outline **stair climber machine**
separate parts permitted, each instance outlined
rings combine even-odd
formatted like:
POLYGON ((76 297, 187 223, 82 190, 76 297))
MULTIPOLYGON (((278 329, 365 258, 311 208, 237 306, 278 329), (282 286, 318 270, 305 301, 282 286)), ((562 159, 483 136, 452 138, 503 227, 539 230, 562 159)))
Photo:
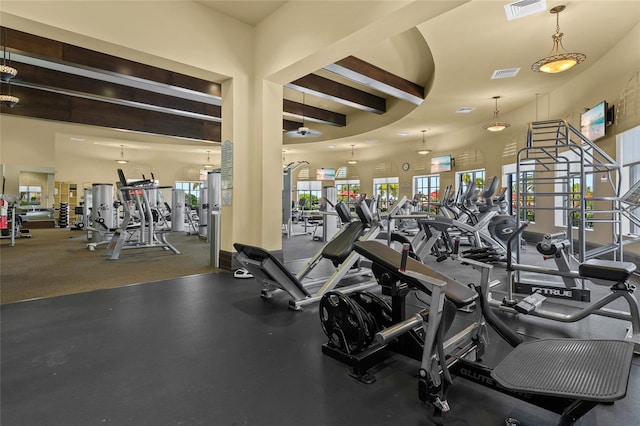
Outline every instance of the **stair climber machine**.
MULTIPOLYGON (((354 242, 375 239, 384 228, 386 222, 406 200, 406 196, 390 209, 389 213, 384 219, 378 214, 375 199, 369 205, 365 199, 356 204, 356 213, 359 220, 352 218, 349 208, 342 202, 335 203, 335 209, 343 224, 341 228, 329 242, 307 262, 303 269, 294 275, 287 269, 281 261, 262 248, 234 242, 234 247, 237 252, 236 259, 262 286, 261 296, 269 300, 275 294, 283 291, 289 294, 289 308, 293 310, 301 310, 303 306, 319 301, 325 293, 334 289, 344 280, 369 275, 372 271, 360 265, 361 255, 353 250, 354 242), (309 279, 308 274, 324 260, 330 261, 334 268, 334 273, 327 278, 309 279)), ((356 282, 340 286, 340 292, 347 293, 366 289, 376 285, 375 281, 354 280, 356 282)))
MULTIPOLYGON (((570 242, 563 233, 545 235, 542 241, 536 245, 537 250, 544 258, 555 262, 556 268, 536 266, 513 262, 511 256, 507 258, 507 290, 502 299, 492 297, 499 292, 492 291, 488 296, 488 301, 493 307, 502 311, 534 316, 567 323, 578 321, 592 314, 621 320, 629 324, 624 339, 635 344, 635 352, 640 354, 640 310, 634 293, 636 288, 628 280, 636 270, 636 265, 632 262, 592 259, 579 263, 568 253, 570 242), (585 280, 597 286, 609 287, 605 295, 597 301, 591 301, 591 293, 585 285, 585 280), (624 299, 629 311, 613 310, 607 306, 618 299, 624 299), (523 273, 529 273, 529 281, 524 280, 523 273), (562 283, 553 283, 554 278, 560 278, 562 283), (534 281, 531 276, 543 278, 534 281)), ((510 240, 516 240, 528 225, 524 223, 513 234, 510 240)))
MULTIPOLYGON (((372 262, 372 269, 385 295, 391 296, 391 304, 368 292, 345 295, 339 292, 328 292, 322 298, 319 309, 321 325, 329 340, 322 348, 323 353, 351 366, 350 376, 364 383, 373 383, 375 378, 368 369, 393 368, 394 363, 403 361, 401 355, 420 363, 418 370, 418 398, 434 409, 428 424, 448 424, 445 417, 456 401, 447 399, 447 393, 455 384, 453 378, 469 380, 479 385, 558 414, 560 425, 572 425, 598 404, 610 404, 626 396, 633 355, 633 343, 620 340, 592 340, 565 338, 543 339, 524 342, 521 336, 509 329, 492 310, 487 303, 491 265, 467 259, 462 259, 481 272, 480 285, 471 287, 462 284, 409 257, 407 246, 401 253, 378 241, 359 241, 354 244, 355 251, 372 262), (492 369, 481 362, 487 343, 487 323, 514 349, 492 369), (423 301, 423 307, 413 306, 417 312, 409 314, 406 301, 409 295, 423 301), (477 308, 469 314, 460 313, 459 308, 475 303, 477 308), (383 362, 393 356, 393 363, 383 362)), ((505 425, 518 425, 518 420, 508 416, 505 425)))

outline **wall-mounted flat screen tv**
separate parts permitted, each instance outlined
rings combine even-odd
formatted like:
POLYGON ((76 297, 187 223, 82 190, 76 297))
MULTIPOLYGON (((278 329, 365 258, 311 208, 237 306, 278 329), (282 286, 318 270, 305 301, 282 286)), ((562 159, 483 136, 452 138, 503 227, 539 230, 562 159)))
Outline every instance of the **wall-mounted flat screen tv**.
POLYGON ((316 180, 335 180, 335 168, 324 168, 320 169, 317 169, 316 176, 316 180))
POLYGON ((607 105, 606 101, 603 101, 581 114, 580 131, 585 137, 592 141, 598 140, 606 135, 606 125, 607 105))
POLYGON ((451 155, 444 155, 440 156, 431 158, 431 173, 437 173, 444 172, 452 170, 452 162, 451 155))

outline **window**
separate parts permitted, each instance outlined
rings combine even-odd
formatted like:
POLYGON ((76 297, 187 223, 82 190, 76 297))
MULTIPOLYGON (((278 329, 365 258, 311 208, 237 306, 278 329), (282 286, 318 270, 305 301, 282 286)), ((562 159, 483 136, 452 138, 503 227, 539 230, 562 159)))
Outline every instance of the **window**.
POLYGON ((185 205, 190 207, 192 209, 198 209, 199 205, 200 190, 203 184, 202 182, 198 181, 179 181, 175 183, 175 189, 181 189, 185 191, 185 205))
POLYGON ((458 194, 462 194, 466 191, 468 186, 470 182, 475 182, 476 189, 483 189, 485 180, 485 173, 484 169, 480 169, 476 170, 470 170, 456 173, 456 188, 458 194))
POLYGON ((39 186, 27 186, 19 185, 20 199, 20 206, 24 207, 29 206, 35 207, 36 206, 40 206, 42 193, 42 188, 39 186))
POLYGON ((436 213, 437 209, 433 204, 438 202, 440 197, 439 189, 440 187, 440 177, 437 173, 436 175, 416 176, 413 179, 413 194, 417 195, 419 199, 419 203, 417 207, 417 211, 436 213))
POLYGON ((556 176, 555 193, 560 195, 555 196, 555 205, 556 209, 555 218, 555 225, 567 227, 570 219, 572 227, 578 227, 582 221, 580 209, 583 208, 581 204, 584 200, 585 221, 585 229, 593 229, 593 222, 589 220, 593 218, 593 201, 594 173, 584 173, 584 181, 580 174, 580 170, 581 166, 579 154, 570 150, 562 153, 563 161, 559 162, 556 170, 556 176), (583 191, 582 184, 585 185, 583 198, 583 191), (568 172, 571 176, 566 180, 568 172))
POLYGON ((340 180, 336 181, 337 201, 345 203, 352 211, 355 207, 353 206, 358 199, 360 195, 360 180, 340 180))
MULTIPOLYGON (((520 185, 519 192, 521 201, 520 208, 520 220, 535 223, 535 187, 534 164, 521 164, 519 169, 520 171, 520 185)), ((515 215, 516 209, 518 190, 516 186, 518 182, 517 175, 517 163, 507 165, 503 165, 503 177, 502 175, 503 186, 507 187, 506 196, 511 199, 509 214, 515 215)))
POLYGON ((317 208, 318 203, 322 196, 322 181, 298 181, 296 194, 297 198, 297 205, 300 210, 313 210, 317 208))
POLYGON ((374 178, 374 194, 378 196, 378 205, 381 212, 387 211, 389 207, 393 205, 397 199, 399 187, 399 177, 390 177, 388 178, 374 178))
MULTIPOLYGON (((621 163, 622 168, 621 173, 621 177, 620 196, 624 195, 634 184, 640 180, 640 126, 629 130, 617 136, 617 157, 621 163)), ((627 234, 640 235, 640 206, 635 206, 623 205, 622 208, 629 208, 628 212, 635 217, 635 221, 623 216, 622 229, 623 234, 627 234)))

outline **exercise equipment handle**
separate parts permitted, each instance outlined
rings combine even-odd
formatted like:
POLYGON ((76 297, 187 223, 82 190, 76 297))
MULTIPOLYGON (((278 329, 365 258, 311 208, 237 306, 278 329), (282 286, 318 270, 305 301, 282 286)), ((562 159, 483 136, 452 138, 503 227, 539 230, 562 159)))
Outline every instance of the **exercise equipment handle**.
POLYGON ((512 271, 512 242, 515 238, 519 238, 520 235, 528 225, 528 224, 529 223, 525 222, 507 239, 507 271, 512 271))
POLYGON ((428 315, 428 310, 415 314, 404 321, 393 325, 377 333, 375 337, 377 343, 384 345, 390 343, 394 339, 418 326, 422 325, 428 315))

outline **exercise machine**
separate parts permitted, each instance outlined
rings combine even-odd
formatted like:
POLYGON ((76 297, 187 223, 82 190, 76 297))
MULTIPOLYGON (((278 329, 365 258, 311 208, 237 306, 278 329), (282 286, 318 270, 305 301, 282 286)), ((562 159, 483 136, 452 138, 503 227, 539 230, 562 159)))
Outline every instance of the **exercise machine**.
MULTIPOLYGON (((279 291, 284 291, 290 295, 289 309, 300 310, 304 306, 319 301, 323 294, 337 287, 342 280, 359 277, 370 273, 370 271, 360 266, 360 255, 353 251, 353 244, 358 240, 376 239, 383 226, 379 219, 375 219, 366 202, 362 201, 356 204, 356 210, 359 220, 353 220, 347 206, 340 202, 335 205, 336 211, 344 224, 332 240, 310 259, 302 269, 295 275, 288 271, 282 263, 267 251, 261 248, 239 243, 233 243, 237 252, 236 259, 262 286, 261 297, 270 298, 279 291), (328 277, 313 280, 306 277, 322 260, 329 260, 336 270, 328 277)), ((340 290, 346 293, 369 288, 376 285, 375 281, 366 281, 341 286, 340 290)), ((400 204, 399 202, 391 209, 390 214, 394 213, 400 204)))
POLYGON ((118 168, 118 174, 120 183, 119 189, 123 202, 123 219, 120 225, 115 229, 106 249, 106 255, 113 260, 118 259, 122 251, 128 249, 136 249, 159 248, 170 251, 177 255, 181 253, 166 240, 166 233, 170 232, 170 228, 157 226, 157 221, 164 217, 158 213, 154 215, 149 196, 155 196, 160 187, 151 180, 144 179, 133 183, 128 183, 122 170, 118 168))
MULTIPOLYGON (((635 351, 640 353, 640 310, 634 293, 636 288, 628 280, 637 269, 634 263, 608 260, 592 259, 577 264, 575 268, 569 263, 567 251, 570 244, 563 234, 547 234, 537 246, 537 250, 546 257, 555 259, 559 268, 555 269, 512 262, 511 257, 507 259, 507 269, 508 278, 506 295, 501 299, 493 299, 494 291, 488 293, 488 301, 491 306, 503 311, 539 317, 562 322, 575 322, 593 314, 630 322, 624 339, 635 344, 635 351), (599 300, 591 302, 588 293, 581 292, 582 287, 577 284, 586 280, 596 285, 608 287, 610 292, 599 300), (522 271, 547 277, 546 282, 526 283, 518 279, 522 271), (628 307, 628 311, 615 310, 607 307, 613 302, 622 298, 628 307), (561 277, 564 285, 548 285, 552 277, 561 277), (583 302, 579 306, 556 302, 563 299, 583 302)), ((529 224, 523 223, 511 237, 516 239, 529 224)))
MULTIPOLYGON (((420 362, 418 374, 418 397, 433 407, 435 416, 441 416, 449 410, 451 401, 447 401, 447 390, 454 386, 454 378, 462 378, 558 414, 560 425, 572 425, 598 404, 609 404, 626 396, 633 355, 633 344, 623 340, 544 339, 525 342, 502 322, 488 306, 486 298, 488 288, 481 286, 474 291, 452 280, 439 279, 431 268, 379 242, 363 241, 355 244, 355 250, 372 262, 372 268, 382 285, 396 291, 394 302, 401 303, 402 294, 411 291, 419 293, 430 299, 427 307, 397 323, 374 332, 375 345, 362 353, 378 348, 378 354, 387 349, 392 352, 399 345, 407 344, 416 347, 412 352, 406 351, 400 352, 420 362), (515 349, 492 369, 480 362, 486 344, 485 324, 490 326, 515 349), (478 301, 473 324, 447 338, 449 329, 457 314, 457 305, 478 301), (567 365, 576 366, 569 371, 565 370, 567 365)), ((343 335, 366 334, 365 326, 352 331, 353 324, 367 312, 364 308, 355 308, 335 294, 327 294, 325 305, 321 304, 320 316, 324 328, 330 327, 329 343, 322 348, 330 346, 343 335), (322 308, 333 303, 332 299, 341 307, 332 310, 332 315, 325 313, 322 308)), ((492 266, 470 261, 473 266, 485 270, 492 266)), ((517 424, 511 417, 508 424, 517 424)))

